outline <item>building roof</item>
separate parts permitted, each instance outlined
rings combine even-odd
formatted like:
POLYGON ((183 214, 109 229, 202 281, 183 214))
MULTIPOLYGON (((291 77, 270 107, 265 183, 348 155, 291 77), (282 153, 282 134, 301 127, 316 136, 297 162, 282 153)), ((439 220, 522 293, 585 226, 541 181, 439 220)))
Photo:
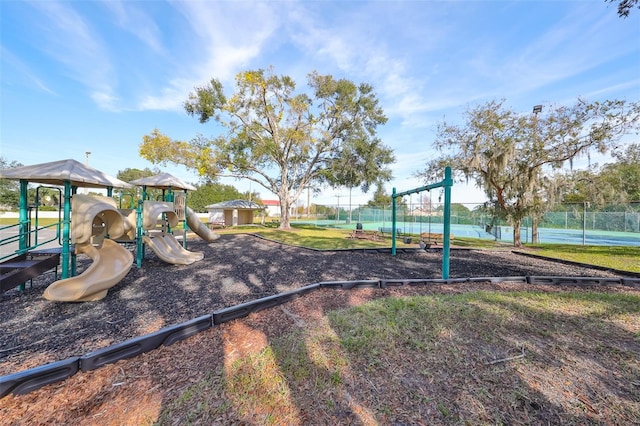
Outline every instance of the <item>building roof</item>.
POLYGON ((278 200, 262 200, 263 205, 266 206, 280 206, 280 201, 278 200))
POLYGON ((237 199, 239 200, 234 200, 226 201, 205 206, 205 208, 210 209, 224 209, 247 210, 259 210, 263 208, 261 205, 251 201, 237 199))

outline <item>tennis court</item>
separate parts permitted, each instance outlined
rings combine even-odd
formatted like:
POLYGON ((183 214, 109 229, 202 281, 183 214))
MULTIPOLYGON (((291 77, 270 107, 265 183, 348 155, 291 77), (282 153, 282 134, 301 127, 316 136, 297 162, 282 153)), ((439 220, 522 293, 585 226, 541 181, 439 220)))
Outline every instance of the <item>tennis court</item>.
MULTIPOLYGON (((539 243, 548 243, 586 245, 627 246, 640 246, 640 232, 630 232, 595 230, 585 230, 549 228, 538 228, 539 243)), ((451 224, 450 228, 451 234, 455 237, 495 240, 494 233, 499 236, 499 242, 513 242, 513 228, 508 226, 500 226, 490 234, 483 227, 475 225, 451 224)), ((396 225, 399 233, 406 234, 419 234, 424 232, 437 233, 443 233, 443 223, 397 222, 396 225)), ((307 223, 325 227, 334 227, 344 229, 355 229, 356 223, 347 224, 343 221, 338 223, 334 220, 318 220, 316 221, 299 221, 294 223, 307 223)), ((392 221, 383 222, 363 222, 363 230, 370 230, 391 229, 392 221)), ((523 242, 531 242, 531 227, 521 227, 521 238, 523 242)))

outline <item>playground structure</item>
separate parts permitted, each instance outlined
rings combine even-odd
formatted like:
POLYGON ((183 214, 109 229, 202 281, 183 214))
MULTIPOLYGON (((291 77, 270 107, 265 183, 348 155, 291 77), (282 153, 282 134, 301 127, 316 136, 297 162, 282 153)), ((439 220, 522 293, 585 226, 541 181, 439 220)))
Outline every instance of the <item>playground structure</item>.
POLYGON ((85 254, 92 260, 92 264, 80 275, 60 280, 53 283, 45 289, 44 296, 47 300, 58 301, 95 301, 105 297, 109 288, 115 285, 127 275, 133 263, 133 257, 130 251, 109 238, 117 238, 125 233, 125 219, 116 208, 114 199, 76 194, 72 198, 72 208, 71 233, 75 246, 75 254, 85 254))
POLYGON ((173 203, 167 202, 159 202, 143 201, 143 229, 147 232, 142 237, 142 242, 150 247, 160 259, 168 263, 177 264, 190 264, 203 259, 204 254, 189 251, 182 247, 173 234, 169 233, 170 229, 176 227, 179 222, 178 216, 174 210, 173 203), (162 218, 159 223, 158 218, 162 218))
POLYGON ((207 228, 186 204, 186 191, 195 188, 168 174, 151 177, 152 181, 143 183, 142 199, 138 200, 136 208, 117 209, 115 199, 111 198, 113 188, 130 188, 134 186, 73 160, 64 160, 56 162, 14 168, 0 171, 0 178, 20 180, 20 209, 19 224, 1 228, 18 227, 17 234, 0 240, 0 247, 16 242, 19 248, 12 254, 0 257, 0 280, 2 293, 19 285, 22 291, 26 281, 54 268, 58 276, 58 263, 61 262, 61 279, 54 282, 45 290, 44 298, 57 301, 95 301, 105 297, 109 288, 113 287, 125 277, 133 264, 134 258, 131 252, 119 243, 136 243, 137 267, 141 266, 147 244, 161 260, 174 264, 189 264, 202 259, 204 254, 186 251, 187 226, 207 241, 214 241, 220 236, 207 228), (43 242, 38 241, 38 232, 42 233, 44 227, 38 227, 36 210, 35 227, 31 220, 27 199, 27 189, 29 182, 61 186, 61 204, 62 220, 56 224, 56 237, 43 242), (164 196, 172 201, 157 201, 145 200, 147 186, 161 188, 164 196), (86 254, 93 263, 81 274, 76 276, 76 258, 77 254, 86 254), (92 196, 77 193, 78 187, 98 188, 107 189, 108 197, 92 196), (182 219, 184 223, 184 248, 175 238, 172 231, 182 219), (40 246, 57 240, 61 247, 47 250, 33 250, 40 246), (184 197, 174 198, 173 188, 184 190, 184 197))
POLYGON ((160 258, 168 263, 181 264, 189 264, 202 259, 202 255, 186 251, 187 231, 188 227, 205 241, 212 242, 218 239, 220 235, 210 230, 186 204, 186 192, 197 188, 167 173, 157 175, 134 180, 130 183, 142 187, 142 198, 138 201, 137 266, 140 267, 144 258, 144 245, 147 244, 156 254, 160 258), (175 238, 172 230, 178 225, 179 221, 183 221, 183 250, 175 238), (162 190, 162 202, 153 202, 149 200, 149 189, 162 190), (175 195, 174 188, 184 191, 185 197, 175 195), (161 217, 161 222, 157 220, 161 217))

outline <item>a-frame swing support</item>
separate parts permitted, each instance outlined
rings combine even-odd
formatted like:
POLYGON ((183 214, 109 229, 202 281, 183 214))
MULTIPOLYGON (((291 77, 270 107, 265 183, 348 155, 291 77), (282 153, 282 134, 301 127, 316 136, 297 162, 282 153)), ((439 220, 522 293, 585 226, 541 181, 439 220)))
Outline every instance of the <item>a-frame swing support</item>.
POLYGON ((450 235, 451 189, 453 182, 451 168, 447 166, 445 169, 445 175, 444 180, 436 183, 402 192, 396 194, 396 188, 394 187, 392 193, 392 256, 396 255, 397 220, 396 209, 396 199, 408 195, 438 188, 444 188, 444 205, 443 240, 442 279, 449 279, 450 251, 450 235))

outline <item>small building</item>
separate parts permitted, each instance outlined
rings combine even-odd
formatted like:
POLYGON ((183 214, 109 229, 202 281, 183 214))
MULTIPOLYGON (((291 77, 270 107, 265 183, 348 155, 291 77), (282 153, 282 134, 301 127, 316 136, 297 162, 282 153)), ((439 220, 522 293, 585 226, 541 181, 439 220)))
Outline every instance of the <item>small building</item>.
POLYGON ((205 207, 209 213, 209 224, 215 226, 235 226, 240 225, 253 224, 254 214, 255 210, 261 210, 264 208, 257 203, 245 200, 231 200, 209 205, 205 207))
POLYGON ((280 206, 280 201, 278 200, 263 200, 262 202, 264 206, 266 215, 270 217, 279 217, 281 213, 280 206))

